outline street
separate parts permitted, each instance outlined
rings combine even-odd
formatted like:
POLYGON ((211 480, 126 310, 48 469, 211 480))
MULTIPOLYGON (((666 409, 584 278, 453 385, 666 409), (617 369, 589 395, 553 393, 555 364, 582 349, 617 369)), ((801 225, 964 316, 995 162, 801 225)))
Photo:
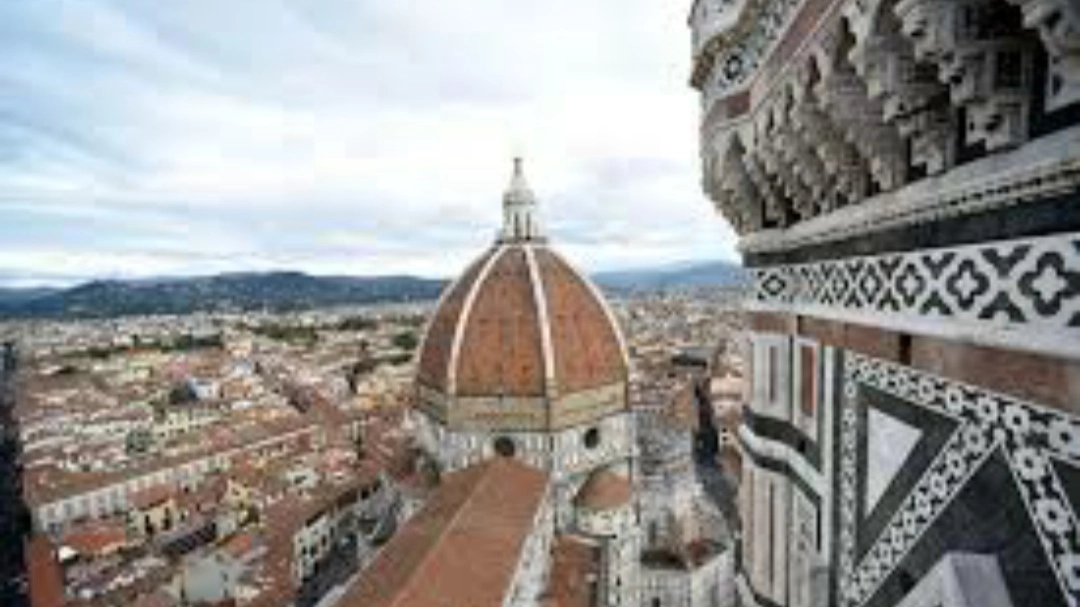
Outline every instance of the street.
POLYGON ((22 607, 28 604, 25 585, 25 564, 23 558, 23 541, 28 529, 28 515, 22 496, 19 463, 19 438, 17 422, 14 416, 15 397, 14 376, 16 368, 16 355, 14 347, 4 343, 0 348, 0 445, 0 606, 22 607))

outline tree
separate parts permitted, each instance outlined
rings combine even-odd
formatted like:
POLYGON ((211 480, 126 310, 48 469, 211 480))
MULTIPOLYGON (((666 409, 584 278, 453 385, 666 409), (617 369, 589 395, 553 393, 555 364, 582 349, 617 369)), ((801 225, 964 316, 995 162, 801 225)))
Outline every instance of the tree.
POLYGON ((126 450, 129 455, 134 455, 145 454, 149 449, 153 441, 153 436, 149 429, 143 428, 139 428, 128 432, 126 439, 126 450))
POLYGON ((415 332, 411 331, 403 331, 396 334, 392 339, 394 346, 402 350, 410 351, 410 352, 416 348, 418 344, 418 339, 415 332))

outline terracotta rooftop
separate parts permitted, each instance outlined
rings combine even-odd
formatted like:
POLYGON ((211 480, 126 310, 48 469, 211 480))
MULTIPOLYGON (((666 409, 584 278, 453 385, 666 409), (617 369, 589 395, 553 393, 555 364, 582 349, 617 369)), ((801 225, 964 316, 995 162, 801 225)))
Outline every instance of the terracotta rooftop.
POLYGON ((232 448, 243 448, 267 438, 298 432, 314 432, 319 426, 298 416, 276 420, 259 421, 249 432, 229 431, 224 440, 214 441, 204 447, 179 455, 148 458, 142 465, 103 472, 68 472, 54 467, 43 467, 27 471, 24 475, 24 492, 28 503, 34 507, 95 490, 133 478, 176 467, 232 448))
POLYGON ((548 475, 513 460, 498 458, 448 475, 430 501, 396 534, 338 604, 343 607, 501 607, 514 574, 520 551, 532 530, 536 513, 544 500, 548 475))
POLYGON ((132 508, 143 510, 156 506, 176 496, 177 492, 176 486, 170 483, 164 483, 145 488, 135 492, 129 497, 129 501, 132 508))
POLYGON ((127 535, 125 527, 119 523, 93 522, 78 527, 63 536, 62 544, 85 556, 98 556, 118 550, 127 543, 127 535))
POLYGON ((560 395, 626 382, 628 369, 620 332, 597 289, 546 244, 531 243, 501 243, 481 255, 445 293, 427 330, 419 355, 418 383, 435 391, 463 396, 540 396, 546 393, 545 380, 549 375, 560 395))
POLYGON ((580 489, 574 499, 574 505, 594 511, 606 510, 619 507, 629 503, 632 497, 632 488, 628 479, 607 469, 603 469, 593 472, 580 489))
POLYGON ((544 607, 593 607, 595 590, 593 584, 599 575, 599 551, 596 547, 577 538, 566 535, 557 537, 552 550, 552 567, 550 577, 551 582, 544 601, 540 604, 544 607))
POLYGON ((25 556, 27 568, 30 603, 31 607, 60 607, 65 603, 64 587, 61 571, 54 552, 54 548, 48 538, 42 535, 34 535, 26 545, 25 556))

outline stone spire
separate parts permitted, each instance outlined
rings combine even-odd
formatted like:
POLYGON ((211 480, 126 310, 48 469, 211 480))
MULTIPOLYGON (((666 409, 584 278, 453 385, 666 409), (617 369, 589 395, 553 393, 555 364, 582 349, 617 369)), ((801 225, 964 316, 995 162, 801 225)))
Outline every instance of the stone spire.
POLYGON ((501 241, 523 241, 542 240, 542 235, 536 211, 536 200, 524 177, 522 159, 518 156, 514 160, 514 170, 510 184, 503 197, 504 224, 501 236, 501 241))

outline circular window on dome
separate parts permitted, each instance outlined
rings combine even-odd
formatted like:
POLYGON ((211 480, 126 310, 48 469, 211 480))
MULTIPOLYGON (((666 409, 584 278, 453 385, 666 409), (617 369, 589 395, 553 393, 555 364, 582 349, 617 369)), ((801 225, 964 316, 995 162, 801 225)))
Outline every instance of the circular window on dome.
POLYGON ((585 447, 589 449, 593 449, 600 445, 600 432, 598 428, 592 427, 585 432, 583 436, 583 442, 585 447))
POLYGON ((516 446, 513 440, 509 437, 501 436, 494 439, 493 447, 496 454, 502 457, 511 458, 515 456, 516 450, 516 446))

